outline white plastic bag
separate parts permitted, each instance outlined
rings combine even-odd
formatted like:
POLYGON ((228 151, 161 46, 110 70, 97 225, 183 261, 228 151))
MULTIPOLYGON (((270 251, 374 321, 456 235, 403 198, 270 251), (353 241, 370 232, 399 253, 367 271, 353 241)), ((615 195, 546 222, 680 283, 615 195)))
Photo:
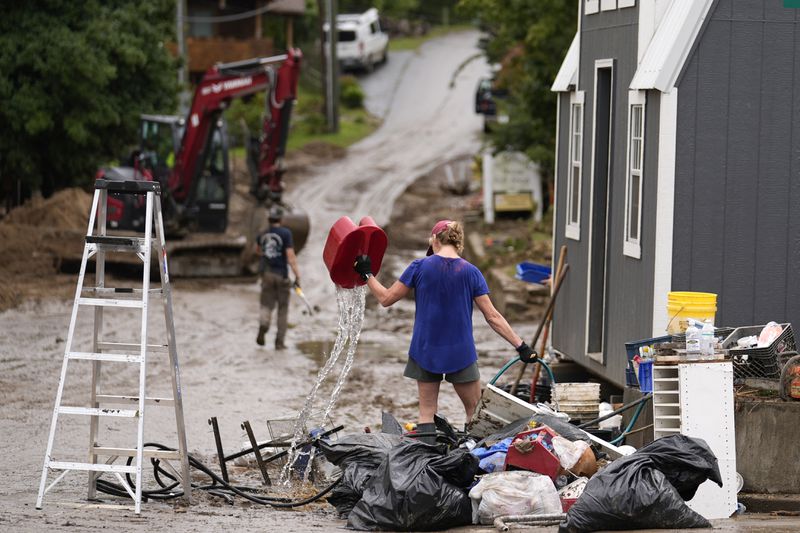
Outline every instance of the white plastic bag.
POLYGON ((492 524, 496 517, 508 515, 525 515, 532 514, 537 515, 561 513, 562 509, 561 502, 552 480, 546 476, 527 471, 505 471, 492 473, 482 477, 479 483, 470 490, 469 494, 472 504, 474 524, 492 524))
POLYGON ((783 327, 772 320, 762 329, 758 338, 758 347, 768 347, 780 336, 783 331, 783 327))
POLYGON ((568 470, 572 469, 584 453, 589 448, 589 444, 584 441, 570 441, 560 436, 555 436, 552 440, 555 455, 559 458, 559 462, 564 469, 568 470))

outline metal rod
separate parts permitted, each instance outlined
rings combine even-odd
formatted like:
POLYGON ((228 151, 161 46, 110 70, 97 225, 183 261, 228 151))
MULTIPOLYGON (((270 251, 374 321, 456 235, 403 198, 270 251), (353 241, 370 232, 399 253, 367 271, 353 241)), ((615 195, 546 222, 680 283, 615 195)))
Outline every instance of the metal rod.
POLYGON ((560 523, 566 518, 566 514, 562 513, 557 514, 537 515, 509 515, 497 517, 494 521, 494 525, 497 530, 503 532, 509 531, 508 523, 522 523, 540 525, 556 525, 560 523))
POLYGON ((221 71, 223 70, 243 68, 253 67, 266 65, 284 61, 288 58, 288 54, 281 54, 275 56, 243 60, 225 63, 218 63, 215 65, 217 69, 221 71))
POLYGON ((576 427, 583 429, 608 419, 652 398, 652 393, 649 393, 641 398, 630 403, 626 404, 615 410, 602 416, 579 425, 576 427))
MULTIPOLYGON (((341 425, 333 429, 298 444, 290 449, 298 449, 304 447, 317 441, 329 435, 341 430, 345 427, 341 425)), ((267 463, 283 457, 287 455, 290 450, 285 450, 272 455, 264 460, 267 463)))
MULTIPOLYGON (((344 425, 339 425, 339 426, 320 434, 313 438, 305 441, 296 445, 294 449, 302 447, 322 438, 324 438, 328 436, 344 429, 344 425)), ((237 458, 253 453, 254 449, 252 447, 235 453, 224 458, 225 462, 228 462, 237 458)), ((291 446, 282 441, 274 440, 257 445, 259 450, 269 447, 277 447, 283 445, 288 447, 291 446)), ((266 463, 283 456, 287 452, 283 451, 276 455, 271 456, 265 460, 266 463)))
POLYGON ((241 425, 242 428, 246 430, 249 439, 259 467, 260 469, 266 485, 270 486, 271 482, 263 459, 256 439, 253 432, 249 421, 244 421, 241 425))
POLYGON ((214 435, 218 459, 222 477, 225 482, 229 482, 228 474, 226 466, 226 460, 223 449, 217 419, 216 417, 212 417, 207 421, 212 427, 214 435))

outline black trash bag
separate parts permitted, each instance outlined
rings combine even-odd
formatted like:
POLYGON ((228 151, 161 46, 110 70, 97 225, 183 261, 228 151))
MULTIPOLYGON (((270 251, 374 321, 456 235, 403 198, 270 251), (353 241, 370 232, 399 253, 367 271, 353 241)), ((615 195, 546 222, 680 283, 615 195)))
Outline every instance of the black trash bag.
POLYGON ((568 511, 565 521, 559 527, 559 533, 577 533, 601 530, 623 530, 661 528, 677 529, 688 528, 707 528, 712 526, 708 520, 688 507, 684 501, 692 498, 700 485, 708 479, 722 486, 722 482, 716 458, 704 440, 680 435, 660 438, 629 456, 618 459, 590 479, 578 501, 568 511))
POLYGON ((322 440, 318 442, 318 447, 328 461, 339 467, 342 471, 342 479, 327 497, 327 501, 335 507, 340 516, 347 517, 356 503, 361 499, 364 489, 376 468, 383 462, 392 448, 400 444, 404 437, 396 435, 370 433, 350 435, 344 437, 334 442, 330 442, 322 440))
POLYGON ((415 441, 407 440, 391 450, 386 459, 372 474, 363 491, 362 498, 353 508, 348 517, 348 527, 360 530, 395 530, 418 531, 443 529, 471 524, 472 508, 466 489, 471 484, 478 469, 478 459, 466 450, 458 449, 444 456, 438 448, 415 441))
POLYGON ((362 433, 344 436, 336 441, 321 440, 317 442, 318 447, 328 461, 343 469, 352 462, 375 469, 387 456, 388 451, 408 439, 398 435, 379 433, 362 433))

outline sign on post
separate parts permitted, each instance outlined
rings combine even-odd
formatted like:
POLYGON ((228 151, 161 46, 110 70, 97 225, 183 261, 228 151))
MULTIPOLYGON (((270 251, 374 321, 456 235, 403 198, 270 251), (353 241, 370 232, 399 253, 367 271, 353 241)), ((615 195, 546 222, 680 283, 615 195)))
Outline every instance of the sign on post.
POLYGON ((541 178, 538 166, 522 152, 500 152, 490 159, 491 168, 492 212, 513 212, 528 211, 533 212, 534 219, 539 222, 542 218, 543 207, 541 178))

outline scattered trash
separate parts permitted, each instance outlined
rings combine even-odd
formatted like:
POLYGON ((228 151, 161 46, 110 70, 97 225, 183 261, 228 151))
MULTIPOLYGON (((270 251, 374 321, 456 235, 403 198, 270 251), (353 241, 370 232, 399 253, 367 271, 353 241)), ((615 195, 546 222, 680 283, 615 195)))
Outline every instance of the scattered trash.
POLYGON ((520 433, 513 440, 506 456, 506 470, 512 469, 522 469, 548 476, 554 482, 562 470, 560 463, 553 446, 553 439, 558 435, 546 426, 520 433))
POLYGON ((561 488, 558 492, 561 501, 563 512, 568 512, 571 507, 575 504, 583 493, 588 482, 588 478, 584 477, 580 477, 571 483, 561 488))
POLYGON ((514 437, 509 437, 496 443, 487 449, 483 447, 475 447, 470 452, 477 457, 480 461, 479 465, 482 470, 488 473, 504 470, 505 461, 508 449, 514 437))
POLYGON ((584 441, 578 441, 572 442, 560 436, 557 436, 552 439, 553 448, 562 468, 578 476, 592 477, 597 471, 597 465, 595 456, 589 445, 584 441))
POLYGON ((630 455, 616 460, 589 480, 581 497, 570 509, 564 522, 560 526, 559 531, 572 533, 602 530, 618 530, 658 528, 678 529, 683 528, 711 528, 710 522, 687 506, 684 502, 693 498, 699 486, 708 479, 722 486, 722 482, 716 458, 704 440, 680 435, 661 438, 630 455))
POLYGON ((547 515, 561 512, 562 508, 560 499, 551 479, 546 476, 526 471, 514 471, 510 472, 497 472, 483 476, 478 484, 470 490, 469 495, 472 502, 472 524, 492 524, 497 517, 509 515, 547 515))

